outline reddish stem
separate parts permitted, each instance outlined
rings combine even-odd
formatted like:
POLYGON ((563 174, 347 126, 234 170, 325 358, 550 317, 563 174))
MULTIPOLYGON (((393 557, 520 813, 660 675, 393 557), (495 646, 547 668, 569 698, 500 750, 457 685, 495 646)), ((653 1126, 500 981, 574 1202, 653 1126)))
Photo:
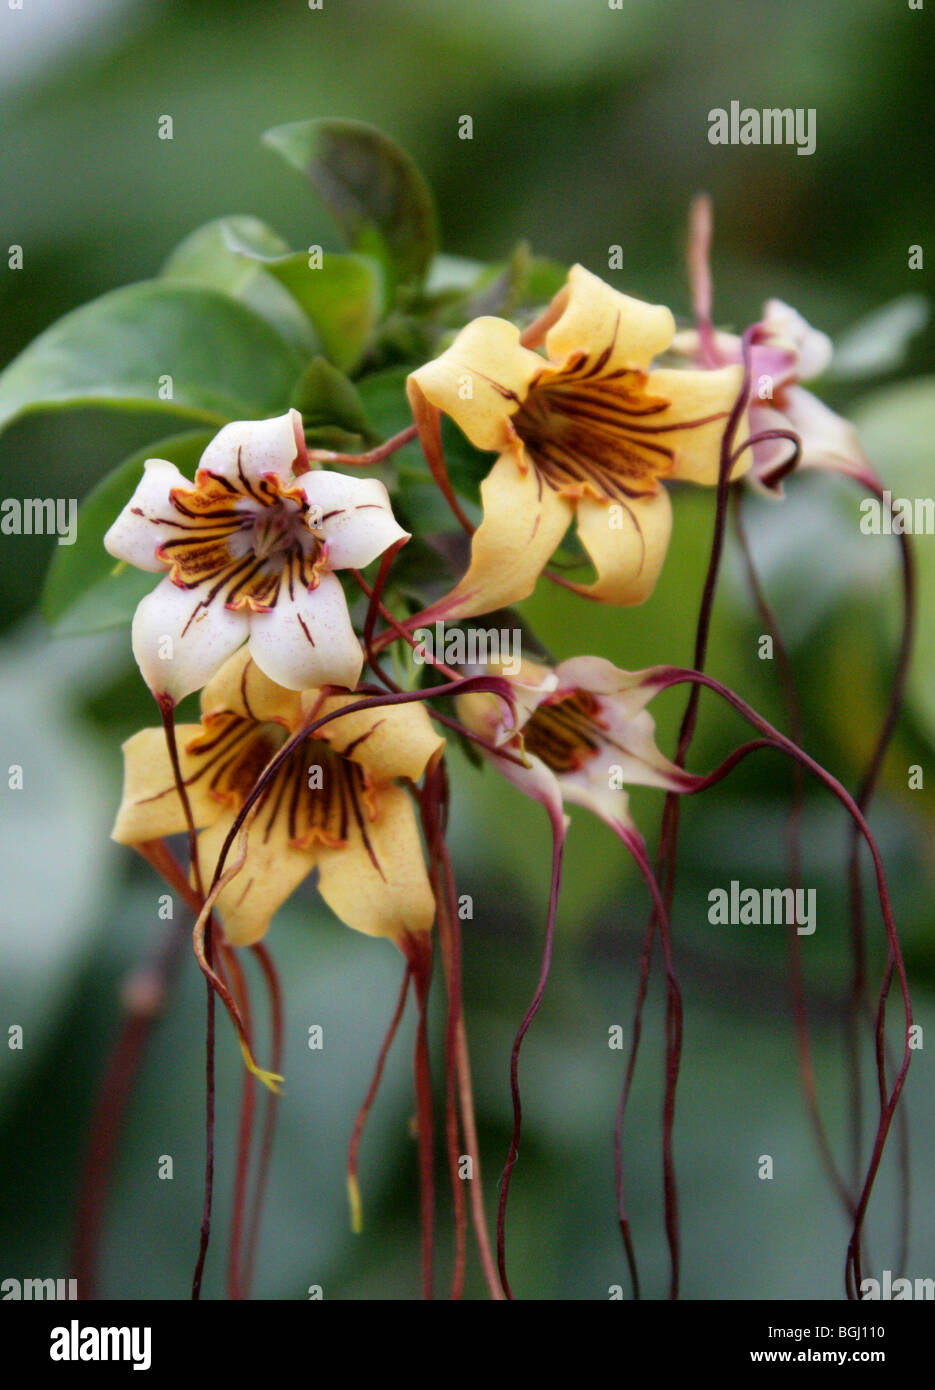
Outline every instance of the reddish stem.
MULTIPOLYGON (((178 973, 188 932, 184 917, 172 922, 164 938, 150 960, 131 972, 121 988, 122 1016, 105 1070, 100 1080, 89 1126, 79 1183, 74 1232, 72 1262, 81 1300, 93 1300, 96 1295, 96 1267, 105 1207, 117 1143, 130 1094, 155 1022, 161 1015, 178 973)), ((177 878, 189 886, 164 841, 151 841, 134 846, 172 888, 178 888, 177 878)))
POLYGON ((358 1234, 362 1228, 362 1212, 359 1192, 358 1173, 359 1149, 367 1119, 378 1092, 387 1058, 403 1015, 412 976, 412 967, 407 964, 394 1012, 380 1048, 374 1073, 364 1100, 357 1115, 349 1146, 347 1165, 347 1187, 351 1211, 352 1229, 358 1234))
POLYGON ((434 1215, 434 1166, 432 1086, 427 1031, 427 1001, 431 976, 432 952, 431 938, 426 934, 417 938, 409 934, 402 944, 412 974, 418 1008, 418 1018, 414 1054, 414 1073, 416 1094, 419 1160, 423 1298, 431 1301, 433 1290, 434 1215))
MULTIPOLYGON (((788 937, 790 964, 790 987, 803 1093, 808 1116, 825 1170, 848 1216, 853 1220, 854 1198, 836 1163, 822 1118, 816 1088, 803 974, 801 950, 797 930, 792 925, 788 937)), ((754 562, 742 516, 742 491, 734 494, 734 517, 735 529, 755 606, 772 639, 785 701, 792 741, 801 746, 803 736, 802 719, 791 662, 774 613, 767 601, 754 562)), ((787 828, 791 888, 795 891, 799 885, 801 873, 800 825, 805 793, 804 770, 797 760, 793 765, 793 803, 787 828)))
MULTIPOLYGON (((267 1184, 278 1112, 278 1093, 265 1088, 264 1116, 255 1184, 242 1269, 241 1285, 243 1297, 248 1297, 252 1286, 263 1204, 267 1184)), ((282 1071, 284 1026, 281 987, 275 965, 266 947, 261 943, 252 945, 251 950, 261 969, 269 996, 272 1043, 271 1071, 277 1075, 282 1071)))
MULTIPOLYGON (((861 811, 843 785, 793 742, 773 727, 732 691, 704 673, 661 667, 644 674, 647 681, 660 689, 686 682, 712 689, 730 704, 779 748, 801 762, 803 766, 827 786, 850 813, 871 853, 888 947, 888 972, 891 963, 895 968, 903 1001, 905 1035, 902 1060, 891 1090, 883 1103, 870 1161, 855 1209, 852 1233, 849 1241, 845 1271, 849 1296, 854 1297, 861 1284, 861 1259, 860 1244, 865 1215, 893 1117, 901 1094, 911 1058, 909 1039, 912 1015, 908 981, 889 896, 884 867, 876 843, 861 811)), ((881 993, 880 1015, 889 985, 889 977, 881 993)), ((695 791, 710 783, 710 779, 700 779, 695 791)), ((882 1037, 882 1016, 879 1032, 882 1037)))
MULTIPOLYGON (((228 1298, 233 1301, 240 1301, 244 1296, 241 1279, 241 1264, 245 1209, 256 1104, 256 1087, 254 1078, 246 1069, 243 1074, 231 1225, 229 1239, 228 1266, 228 1298)), ((224 981, 229 984, 242 1016, 252 1051, 253 1047, 253 1025, 248 988, 244 973, 236 954, 223 943, 219 943, 218 971, 224 981)))
POLYGON ((542 1002, 550 970, 559 893, 566 828, 559 808, 548 806, 552 835, 552 867, 548 913, 540 973, 535 992, 521 1023, 512 1047, 510 1063, 510 1081, 513 1111, 513 1127, 509 1151, 501 1178, 497 1218, 497 1244, 498 1266, 502 1286, 507 1299, 513 1300, 514 1296, 506 1273, 505 1242, 506 1213, 512 1172, 518 1156, 522 1125, 522 1106, 518 1078, 519 1054, 526 1034, 542 1002))
POLYGON ((307 458, 317 462, 362 467, 373 466, 383 461, 415 438, 417 433, 416 425, 412 425, 399 432, 379 446, 367 452, 356 454, 350 454, 320 449, 311 449, 307 451, 307 458))

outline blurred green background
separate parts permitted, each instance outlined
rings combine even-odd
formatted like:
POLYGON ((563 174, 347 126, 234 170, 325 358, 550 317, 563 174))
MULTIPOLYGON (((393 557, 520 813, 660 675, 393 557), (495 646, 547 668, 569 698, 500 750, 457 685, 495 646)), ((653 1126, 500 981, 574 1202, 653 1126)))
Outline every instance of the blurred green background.
MULTIPOLYGON (((301 4, 28 2, 23 11, 0 10, 0 361, 6 363, 57 316, 112 287, 152 276, 185 233, 213 217, 242 212, 265 218, 294 245, 336 244, 326 216, 299 179, 258 142, 267 126, 317 115, 355 116, 384 128, 414 155, 436 192, 446 252, 499 260, 523 237, 540 253, 606 274, 609 246, 624 248, 618 287, 689 313, 682 252, 688 200, 703 187, 715 197, 716 319, 742 328, 774 294, 851 347, 823 394, 859 421, 867 448, 895 495, 932 495, 935 410, 931 325, 911 338, 900 364, 892 315, 853 335, 854 323, 929 284, 906 260, 932 225, 931 181, 924 176, 933 116, 931 15, 888 0, 628 0, 619 12, 602 0, 326 0, 320 12, 301 4), (817 109, 817 151, 709 146, 707 112, 730 103, 817 109), (11 244, 23 246, 23 269, 5 269, 11 244), (173 116, 173 141, 156 138, 162 114, 173 116), (456 136, 462 114, 474 118, 473 141, 456 136)), ((24 766, 25 789, 3 792, 0 1022, 25 1028, 23 1051, 0 1050, 0 1277, 65 1276, 78 1156, 124 973, 159 939, 156 878, 107 837, 120 790, 119 739, 153 719, 123 632, 52 642, 34 610, 54 541, 2 537, 0 723, 5 763, 24 766)), ((686 1296, 697 1298, 840 1297, 847 1227, 823 1174, 802 1108, 789 1006, 786 944, 779 929, 710 927, 705 911, 712 886, 782 884, 790 773, 776 758, 760 757, 683 811, 682 862, 675 910, 676 956, 687 1009, 677 1128, 686 1296), (757 1180, 759 1155, 773 1155, 774 1180, 757 1180)), ((365 1233, 350 1234, 342 1179, 346 1144, 401 977, 396 953, 340 927, 307 891, 281 912, 269 940, 287 986, 287 1081, 256 1286, 257 1297, 384 1298, 418 1296, 417 1198, 407 1031, 395 1049, 362 1151, 365 1233), (325 1027, 324 1050, 306 1048, 311 1023, 325 1027)), ((627 1278, 614 1219, 611 1129, 623 1058, 606 1045, 610 1026, 630 1023, 646 901, 641 882, 604 826, 575 814, 550 988, 521 1062, 527 1120, 509 1218, 511 1282, 521 1297, 599 1299, 627 1278)), ((841 481, 801 477, 781 505, 750 502, 749 533, 799 677, 809 750, 853 787, 883 710, 899 627, 895 541, 859 535, 856 491, 841 481)), ((475 920, 464 924, 466 1006, 490 1210, 509 1135, 508 1048, 535 983, 546 906, 548 838, 541 810, 453 755, 453 843, 460 891, 474 895, 475 920)), ((187 1297, 201 1207, 203 990, 190 961, 139 1075, 123 1135, 104 1242, 102 1293, 115 1297, 187 1297), (174 1180, 157 1180, 159 1155, 174 1156, 174 1180)), ((935 1220, 932 924, 935 710, 934 539, 918 537, 923 617, 911 692, 872 818, 886 861, 927 1047, 917 1053, 907 1089, 913 1166, 910 1275, 932 1276, 935 1220), (908 766, 924 767, 925 788, 908 790, 908 766)), ((680 491, 671 553, 656 595, 640 611, 593 610, 550 586, 523 609, 557 657, 597 650, 627 667, 689 660, 713 508, 710 494, 680 491)), ((820 1094, 836 1155, 847 1164, 848 1136, 841 1002, 848 974, 843 813, 812 786, 804 819, 805 883, 818 889, 819 931, 803 941, 820 1094)), ((124 456, 166 431, 150 417, 88 412, 25 418, 0 439, 0 495, 80 497, 124 456)), ((662 1298, 667 1288, 661 1188, 662 1028, 658 980, 652 993, 625 1145, 629 1201, 645 1294, 662 1298)), ((772 719, 784 721, 774 664, 757 659, 758 624, 730 549, 708 666, 772 719)), ((240 1054, 221 1019, 218 1219, 205 1292, 221 1297, 240 1054)), ((895 1145, 882 1172, 870 1226, 873 1263, 896 1267, 895 1145)), ((742 727, 706 696, 691 766, 707 769, 744 735, 742 727)), ((661 746, 671 748, 683 698, 675 692, 657 702, 661 746)), ((632 802, 652 847, 662 798, 642 792, 632 802)), ((871 902, 872 979, 880 978, 882 929, 871 902)), ((440 1271, 450 1262, 442 1162, 440 1271)))

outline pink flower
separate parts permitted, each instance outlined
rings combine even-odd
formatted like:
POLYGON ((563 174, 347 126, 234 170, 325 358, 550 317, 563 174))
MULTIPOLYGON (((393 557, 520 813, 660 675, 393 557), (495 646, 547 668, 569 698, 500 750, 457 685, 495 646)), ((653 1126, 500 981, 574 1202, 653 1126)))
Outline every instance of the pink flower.
MULTIPOLYGON (((796 468, 821 468, 843 473, 877 489, 880 485, 853 426, 800 384, 820 376, 832 362, 833 346, 827 335, 813 328, 793 307, 773 298, 764 305, 762 318, 747 331, 750 379, 749 425, 751 437, 779 430, 795 432, 801 442, 796 468)), ((713 329, 710 316, 711 293, 708 257, 711 229, 710 205, 706 198, 699 198, 692 208, 689 261, 697 328, 677 335, 673 348, 712 370, 743 361, 743 340, 737 335, 713 329)), ((761 439, 751 446, 753 463, 747 477, 762 491, 781 496, 781 484, 793 447, 789 439, 761 439)))

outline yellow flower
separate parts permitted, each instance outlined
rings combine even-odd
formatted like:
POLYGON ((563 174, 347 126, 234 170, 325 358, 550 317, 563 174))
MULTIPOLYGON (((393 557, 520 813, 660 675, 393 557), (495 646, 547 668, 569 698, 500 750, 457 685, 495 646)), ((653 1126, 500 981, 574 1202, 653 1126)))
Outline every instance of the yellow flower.
MULTIPOLYGON (((316 866, 319 892, 337 916, 356 930, 396 941, 431 930, 435 904, 426 872, 412 799, 400 779, 416 780, 444 744, 421 704, 366 709, 334 720, 299 745, 270 782, 251 827, 245 864, 216 900, 226 939, 234 946, 252 944, 265 935, 273 913, 316 866)), ((267 762, 316 708, 321 716, 355 701, 355 695, 320 697, 319 691, 294 692, 274 684, 242 647, 201 692, 202 722, 177 728, 181 769, 199 836, 198 851, 204 884, 210 884, 220 851, 237 814, 267 762)), ((112 836, 120 843, 136 844, 184 831, 185 819, 161 728, 147 728, 125 742, 125 789, 112 836)))
MULTIPOLYGON (((477 319, 465 327, 448 350, 410 375, 409 399, 428 453, 437 434, 439 411, 450 416, 476 447, 500 454, 481 488, 483 519, 473 538, 470 568, 451 594, 432 608, 445 617, 483 614, 528 596, 573 519, 597 574, 595 582, 578 590, 607 603, 638 604, 652 592, 665 556, 671 529, 670 503, 662 479, 716 485, 724 425, 740 391, 743 373, 737 365, 713 371, 651 367, 652 359, 671 345, 676 327, 670 310, 626 297, 577 264, 550 306, 522 335, 514 324, 491 316, 477 319), (532 350, 544 343, 546 356, 532 350)), ((744 455, 732 475, 742 474, 748 463, 744 455)))

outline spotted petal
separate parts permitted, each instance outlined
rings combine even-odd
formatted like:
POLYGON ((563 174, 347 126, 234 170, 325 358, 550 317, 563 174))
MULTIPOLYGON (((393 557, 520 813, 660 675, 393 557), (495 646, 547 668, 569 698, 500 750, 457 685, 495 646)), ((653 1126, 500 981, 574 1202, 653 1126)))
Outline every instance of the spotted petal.
MULTIPOLYGON (((710 370, 657 369, 649 373, 647 389, 670 400, 672 406, 653 417, 653 442, 675 451, 675 463, 669 478, 715 487, 719 474, 721 445, 729 415, 736 404, 743 380, 743 369, 739 365, 710 370), (708 419, 708 424, 694 423, 708 419)), ((751 465, 750 450, 740 455, 731 473, 732 479, 742 476, 751 465)), ((748 431, 746 418, 742 415, 734 435, 734 449, 747 438, 748 431)))
MULTIPOLYGON (((236 421, 224 426, 206 448, 199 462, 198 475, 207 474, 225 479, 239 490, 248 491, 267 474, 273 474, 282 485, 289 481, 302 452, 300 441, 304 442, 301 417, 297 410, 291 409, 283 415, 262 421, 236 421)), ((199 476, 196 480, 201 485, 204 480, 199 476)))
POLYGON ((407 386, 410 396, 415 391, 452 419, 475 446, 484 450, 501 451, 510 443, 512 436, 508 419, 528 393, 529 386, 543 368, 543 358, 520 345, 519 329, 508 321, 492 317, 481 317, 468 324, 445 352, 410 375, 407 386))
MULTIPOLYGON (((435 731, 425 707, 420 704, 411 703, 397 706, 385 706, 358 711, 334 720, 317 731, 316 736, 326 741, 338 752, 360 765, 375 782, 382 782, 405 776, 415 782, 423 773, 430 759, 444 747, 445 739, 435 731)), ((356 696, 334 696, 321 701, 319 713, 324 715, 354 702, 356 696)), ((318 705, 318 691, 307 691, 302 699, 307 711, 318 705)))
POLYGON ((357 684, 363 664, 363 655, 359 641, 354 632, 340 580, 330 573, 321 573, 317 587, 310 590, 298 583, 281 585, 275 605, 267 613, 256 613, 251 616, 249 636, 250 655, 271 680, 289 690, 303 690, 313 686, 332 684, 353 688, 357 684))
MULTIPOLYGON (((123 743, 124 767, 123 795, 111 837, 121 844, 138 844, 185 831, 187 822, 176 788, 164 730, 160 727, 143 729, 123 743)), ((181 773, 188 786, 188 797, 196 827, 208 825, 222 813, 223 802, 211 794, 209 780, 197 777, 205 762, 204 755, 190 751, 189 744, 202 733, 201 725, 177 725, 176 733, 181 773)))
POLYGON ((672 523, 671 504, 666 489, 660 486, 654 494, 635 498, 626 504, 618 503, 610 504, 585 497, 578 503, 577 516, 578 534, 597 572, 597 579, 593 584, 577 586, 580 592, 615 606, 642 603, 653 591, 667 553, 672 523))
MULTIPOLYGON (((315 864, 315 850, 295 848, 290 842, 286 817, 279 815, 268 826, 262 809, 248 834, 248 851, 244 865, 219 894, 216 907, 227 941, 234 946, 245 946, 257 942, 266 934, 273 914, 309 874, 315 864)), ((202 878, 206 885, 211 883, 222 847, 234 822, 235 812, 225 814, 198 836, 198 855, 202 878)), ((239 836, 229 852, 225 867, 231 867, 237 862, 239 836)))
POLYGON ((132 497, 104 536, 104 548, 113 556, 142 570, 155 573, 165 570, 167 564, 157 553, 157 547, 180 534, 179 523, 184 519, 175 510, 170 495, 173 488, 189 488, 190 484, 175 464, 159 459, 146 460, 143 475, 132 497))
POLYGON ((298 692, 278 685, 265 674, 253 659, 247 646, 243 646, 227 661, 205 686, 201 696, 202 714, 209 717, 224 713, 230 713, 257 723, 272 722, 278 723, 290 730, 297 728, 301 720, 302 702, 298 692))
POLYGON ((319 892, 343 923, 368 935, 386 937, 398 942, 407 934, 428 932, 434 920, 435 902, 425 867, 412 799, 401 786, 381 787, 376 802, 376 815, 351 831, 346 848, 319 850, 319 892))
POLYGON ((449 596, 432 607, 431 614, 446 618, 479 615, 518 602, 533 592, 537 579, 560 543, 573 516, 573 505, 546 485, 532 466, 522 467, 512 451, 501 456, 481 486, 484 519, 472 538, 471 559, 468 571, 449 596))
POLYGON ((324 536, 328 546, 327 562, 330 569, 364 568, 392 545, 408 536, 393 516, 389 496, 383 483, 374 478, 356 478, 330 471, 316 470, 298 480, 312 508, 309 523, 324 536))
POLYGON ((244 613, 225 609, 223 592, 206 584, 192 589, 178 587, 167 575, 137 606, 132 625, 132 649, 143 676, 155 696, 169 695, 176 704, 186 695, 202 687, 247 637, 248 621, 244 613))

